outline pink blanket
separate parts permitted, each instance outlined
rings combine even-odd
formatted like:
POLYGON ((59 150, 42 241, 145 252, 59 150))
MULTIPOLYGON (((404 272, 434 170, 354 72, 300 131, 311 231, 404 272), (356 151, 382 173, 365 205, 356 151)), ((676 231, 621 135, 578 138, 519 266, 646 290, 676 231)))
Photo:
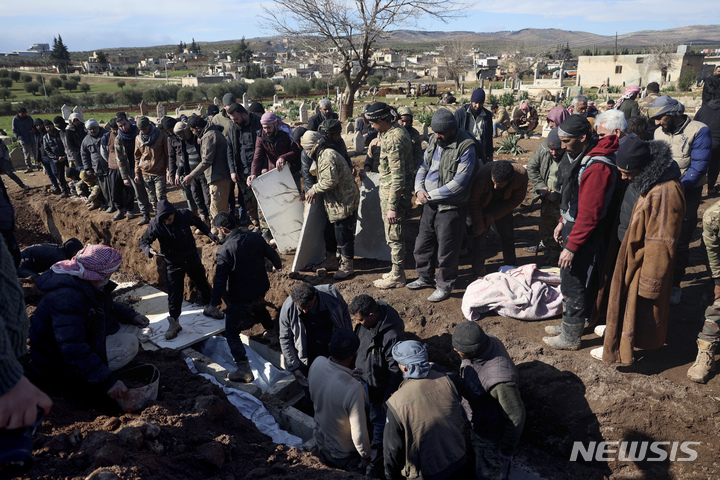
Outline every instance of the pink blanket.
POLYGON ((462 306, 462 312, 467 319, 475 322, 483 313, 494 310, 500 315, 521 320, 535 320, 546 319, 562 313, 562 296, 560 290, 560 273, 549 273, 538 270, 535 264, 528 264, 505 273, 495 273, 489 274, 469 285, 463 297, 462 306))

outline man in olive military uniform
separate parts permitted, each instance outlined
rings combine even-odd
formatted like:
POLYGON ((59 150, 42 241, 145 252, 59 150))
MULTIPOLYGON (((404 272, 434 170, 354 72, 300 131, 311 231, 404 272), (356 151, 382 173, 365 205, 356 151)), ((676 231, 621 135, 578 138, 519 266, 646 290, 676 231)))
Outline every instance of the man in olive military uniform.
POLYGON ((406 282, 404 269, 405 247, 403 237, 403 225, 407 214, 411 206, 410 202, 415 170, 415 162, 411 137, 407 130, 398 124, 396 115, 392 108, 385 103, 377 102, 369 107, 365 115, 372 127, 378 131, 381 146, 379 163, 380 183, 380 196, 386 241, 391 250, 392 271, 374 282, 374 286, 381 289, 403 287, 406 282))
POLYGON ((413 172, 417 171, 418 166, 422 159, 423 152, 422 145, 422 139, 418 130, 413 127, 413 114, 410 108, 406 106, 402 106, 397 109, 398 115, 399 115, 398 124, 406 129, 410 135, 412 141, 413 153, 412 157, 414 161, 413 166, 413 172))
POLYGON ((705 310, 705 320, 703 328, 697 336, 698 354, 695 362, 687 372, 688 378, 698 383, 706 383, 711 372, 715 371, 715 353, 720 342, 720 200, 705 211, 703 218, 703 236, 711 272, 711 276, 714 283, 714 302, 705 310))

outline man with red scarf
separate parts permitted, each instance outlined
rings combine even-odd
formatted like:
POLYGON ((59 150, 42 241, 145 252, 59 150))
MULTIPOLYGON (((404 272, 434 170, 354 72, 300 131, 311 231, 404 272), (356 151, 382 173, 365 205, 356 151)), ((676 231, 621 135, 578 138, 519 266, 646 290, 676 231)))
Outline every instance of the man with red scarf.
POLYGON ((593 140, 591 125, 584 116, 575 114, 567 117, 558 128, 558 136, 566 152, 558 167, 558 179, 561 189, 561 199, 560 203, 561 219, 554 233, 555 240, 563 246, 558 263, 561 270, 561 289, 563 296, 563 317, 560 326, 546 326, 546 332, 554 336, 544 337, 543 341, 554 349, 578 350, 585 325, 592 311, 593 299, 597 293, 605 250, 615 215, 613 211, 617 206, 620 179, 615 162, 615 153, 619 147, 619 141, 616 135, 608 135, 598 141, 593 140))

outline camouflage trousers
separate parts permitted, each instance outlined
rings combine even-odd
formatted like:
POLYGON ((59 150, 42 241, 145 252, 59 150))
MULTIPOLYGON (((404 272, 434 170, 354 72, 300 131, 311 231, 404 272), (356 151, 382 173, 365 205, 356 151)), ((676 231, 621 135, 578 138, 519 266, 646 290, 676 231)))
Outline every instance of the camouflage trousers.
POLYGON ((708 307, 705 312, 705 321, 702 329, 698 336, 698 339, 717 345, 720 344, 720 300, 716 300, 713 304, 708 307))
POLYGON ((405 245, 403 237, 404 225, 408 209, 404 208, 399 208, 395 211, 398 219, 398 223, 392 224, 388 223, 387 218, 387 200, 381 193, 380 197, 381 203, 381 208, 386 242, 391 251, 391 263, 400 268, 404 268, 405 250, 405 245))

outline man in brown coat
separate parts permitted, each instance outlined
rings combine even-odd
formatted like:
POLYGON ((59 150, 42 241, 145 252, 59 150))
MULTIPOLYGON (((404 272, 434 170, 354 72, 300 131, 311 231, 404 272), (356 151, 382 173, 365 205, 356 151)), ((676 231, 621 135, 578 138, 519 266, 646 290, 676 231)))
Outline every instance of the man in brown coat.
POLYGON ((140 132, 135 139, 135 183, 145 183, 150 202, 156 210, 158 201, 166 199, 166 176, 169 156, 167 136, 145 116, 140 116, 136 122, 140 132))
POLYGON ((478 174, 474 182, 469 202, 470 217, 472 221, 473 236, 472 249, 472 264, 474 274, 479 277, 485 275, 485 253, 488 233, 490 226, 494 223, 501 238, 503 256, 503 260, 506 265, 513 265, 516 261, 516 257, 513 232, 514 228, 512 211, 525 199, 527 193, 528 177, 525 167, 509 161, 496 161, 484 165, 479 169, 478 174))
POLYGON ((630 183, 624 195, 621 207, 618 234, 621 243, 612 280, 607 311, 604 345, 591 351, 591 355, 608 363, 632 364, 634 348, 655 349, 661 347, 665 341, 668 319, 673 271, 677 244, 685 211, 684 189, 680 181, 680 169, 674 160, 668 144, 663 141, 646 142, 635 136, 628 136, 617 151, 616 164, 624 180, 630 183))

